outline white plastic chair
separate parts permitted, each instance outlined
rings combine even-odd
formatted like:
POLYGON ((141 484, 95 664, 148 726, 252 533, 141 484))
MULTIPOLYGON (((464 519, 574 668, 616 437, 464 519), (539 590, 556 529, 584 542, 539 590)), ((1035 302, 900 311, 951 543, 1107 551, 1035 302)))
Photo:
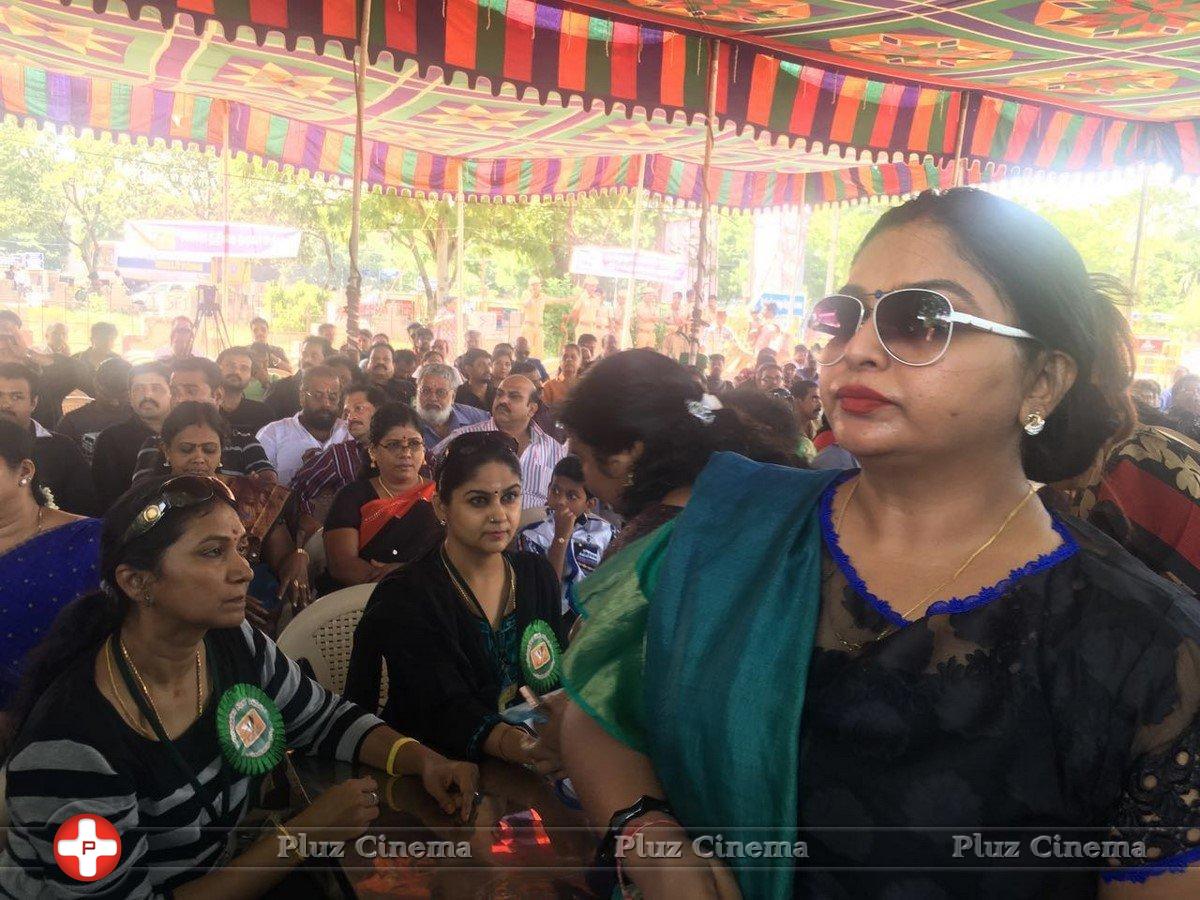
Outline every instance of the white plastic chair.
POLYGON ((320 598, 299 613, 287 624, 277 641, 278 648, 295 661, 306 659, 311 666, 316 680, 324 687, 340 694, 344 689, 356 626, 376 585, 372 583, 345 588, 320 598))

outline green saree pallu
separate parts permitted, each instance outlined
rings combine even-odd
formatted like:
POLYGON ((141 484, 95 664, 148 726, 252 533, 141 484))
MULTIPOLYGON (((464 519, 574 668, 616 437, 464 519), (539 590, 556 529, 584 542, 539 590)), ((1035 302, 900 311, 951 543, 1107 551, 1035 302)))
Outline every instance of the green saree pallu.
MULTIPOLYGON (((586 622, 565 658, 565 686, 572 698, 614 738, 648 755, 679 819, 693 837, 720 836, 725 844, 744 842, 793 847, 796 841, 800 722, 807 673, 819 611, 821 540, 818 513, 820 495, 839 473, 791 469, 755 463, 733 453, 716 453, 695 483, 689 503, 677 519, 616 554, 580 586, 579 598, 586 622)), ((784 898, 791 895, 794 860, 785 853, 757 859, 745 853, 729 860, 745 897, 784 898)))

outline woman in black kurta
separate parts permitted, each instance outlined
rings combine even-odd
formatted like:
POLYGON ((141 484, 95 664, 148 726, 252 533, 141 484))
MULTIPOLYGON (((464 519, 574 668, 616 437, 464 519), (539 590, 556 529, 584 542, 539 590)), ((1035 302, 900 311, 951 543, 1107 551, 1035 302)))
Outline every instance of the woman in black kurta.
POLYGON ((510 735, 511 726, 501 723, 500 711, 521 700, 517 690, 527 682, 518 659, 522 637, 531 624, 541 622, 562 642, 561 589, 549 563, 539 554, 504 551, 517 528, 520 512, 520 472, 513 439, 495 431, 464 435, 451 443, 437 471, 435 507, 446 522, 446 541, 379 583, 357 628, 345 693, 370 709, 377 709, 382 660, 386 660, 389 688, 383 718, 460 757, 476 759, 487 753, 516 762, 546 762, 548 771, 558 767, 538 755, 524 733, 510 735), (492 566, 494 590, 476 595, 474 574, 492 566))
POLYGON ((516 642, 532 620, 546 620, 561 638, 561 592, 552 570, 543 556, 527 552, 505 553, 516 576, 516 609, 509 625, 501 625, 495 642, 484 635, 485 624, 453 588, 439 545, 386 580, 374 592, 357 629, 344 695, 368 709, 377 709, 381 673, 380 660, 387 660, 388 699, 380 714, 385 721, 461 758, 478 759, 487 730, 499 722, 502 693, 508 706, 524 680, 515 658, 516 642))

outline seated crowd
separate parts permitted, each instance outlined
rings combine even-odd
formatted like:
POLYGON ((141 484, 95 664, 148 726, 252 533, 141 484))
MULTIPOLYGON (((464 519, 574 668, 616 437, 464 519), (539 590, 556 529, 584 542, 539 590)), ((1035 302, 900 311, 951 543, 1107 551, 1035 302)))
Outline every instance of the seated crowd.
POLYGON ((782 333, 734 376, 681 327, 673 351, 620 350, 612 333, 565 342, 553 377, 523 338, 487 351, 470 331, 461 355, 414 322, 406 349, 365 330, 335 352, 332 324, 303 340, 296 368, 257 318, 251 344, 197 357, 191 323, 179 319, 159 360, 131 366, 115 352, 115 329, 97 324, 88 349, 72 356, 60 331, 43 352, 28 349, 19 317, 0 311, 0 609, 8 621, 0 662, 7 844, 0 866, 0 896, 307 896, 302 853, 279 853, 280 839, 357 836, 379 816, 382 776, 415 775, 448 817, 473 820, 483 765, 520 765, 576 793, 596 837, 597 871, 650 897, 1095 895, 1096 871, 1035 868, 1011 883, 998 868, 942 866, 937 834, 948 826, 1109 830, 1150 847, 1145 859, 1106 859, 1105 883, 1144 881, 1200 859, 1200 549, 1196 377, 1181 372, 1167 402, 1133 378, 1129 331, 1114 304, 1115 286, 1088 277, 1076 252, 1048 223, 995 196, 959 190, 922 196, 886 214, 863 241, 844 289, 816 304, 810 326, 821 342, 781 359, 782 333), (330 607, 335 596, 362 600, 344 684, 336 690, 275 645, 293 621, 330 607), (357 764, 383 773, 345 779, 251 841, 233 842, 292 753, 357 764), (644 830, 660 840, 708 834, 714 825, 742 838, 758 829, 806 843, 815 863, 685 857, 670 864, 620 839, 644 830), (56 861, 55 833, 73 814, 103 815, 122 836, 119 864, 97 882, 72 880, 56 861), (63 415, 64 397, 77 389, 93 399, 63 415), (518 714, 528 702, 544 715, 536 728, 518 714))

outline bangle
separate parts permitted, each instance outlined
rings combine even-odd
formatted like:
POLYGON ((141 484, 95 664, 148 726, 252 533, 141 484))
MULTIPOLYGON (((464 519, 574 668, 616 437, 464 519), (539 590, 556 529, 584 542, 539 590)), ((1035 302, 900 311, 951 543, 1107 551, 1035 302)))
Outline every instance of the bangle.
POLYGON ((395 760, 399 750, 403 747, 410 743, 418 743, 415 738, 401 736, 392 745, 386 760, 385 771, 388 775, 395 775, 399 774, 394 769, 395 760))

